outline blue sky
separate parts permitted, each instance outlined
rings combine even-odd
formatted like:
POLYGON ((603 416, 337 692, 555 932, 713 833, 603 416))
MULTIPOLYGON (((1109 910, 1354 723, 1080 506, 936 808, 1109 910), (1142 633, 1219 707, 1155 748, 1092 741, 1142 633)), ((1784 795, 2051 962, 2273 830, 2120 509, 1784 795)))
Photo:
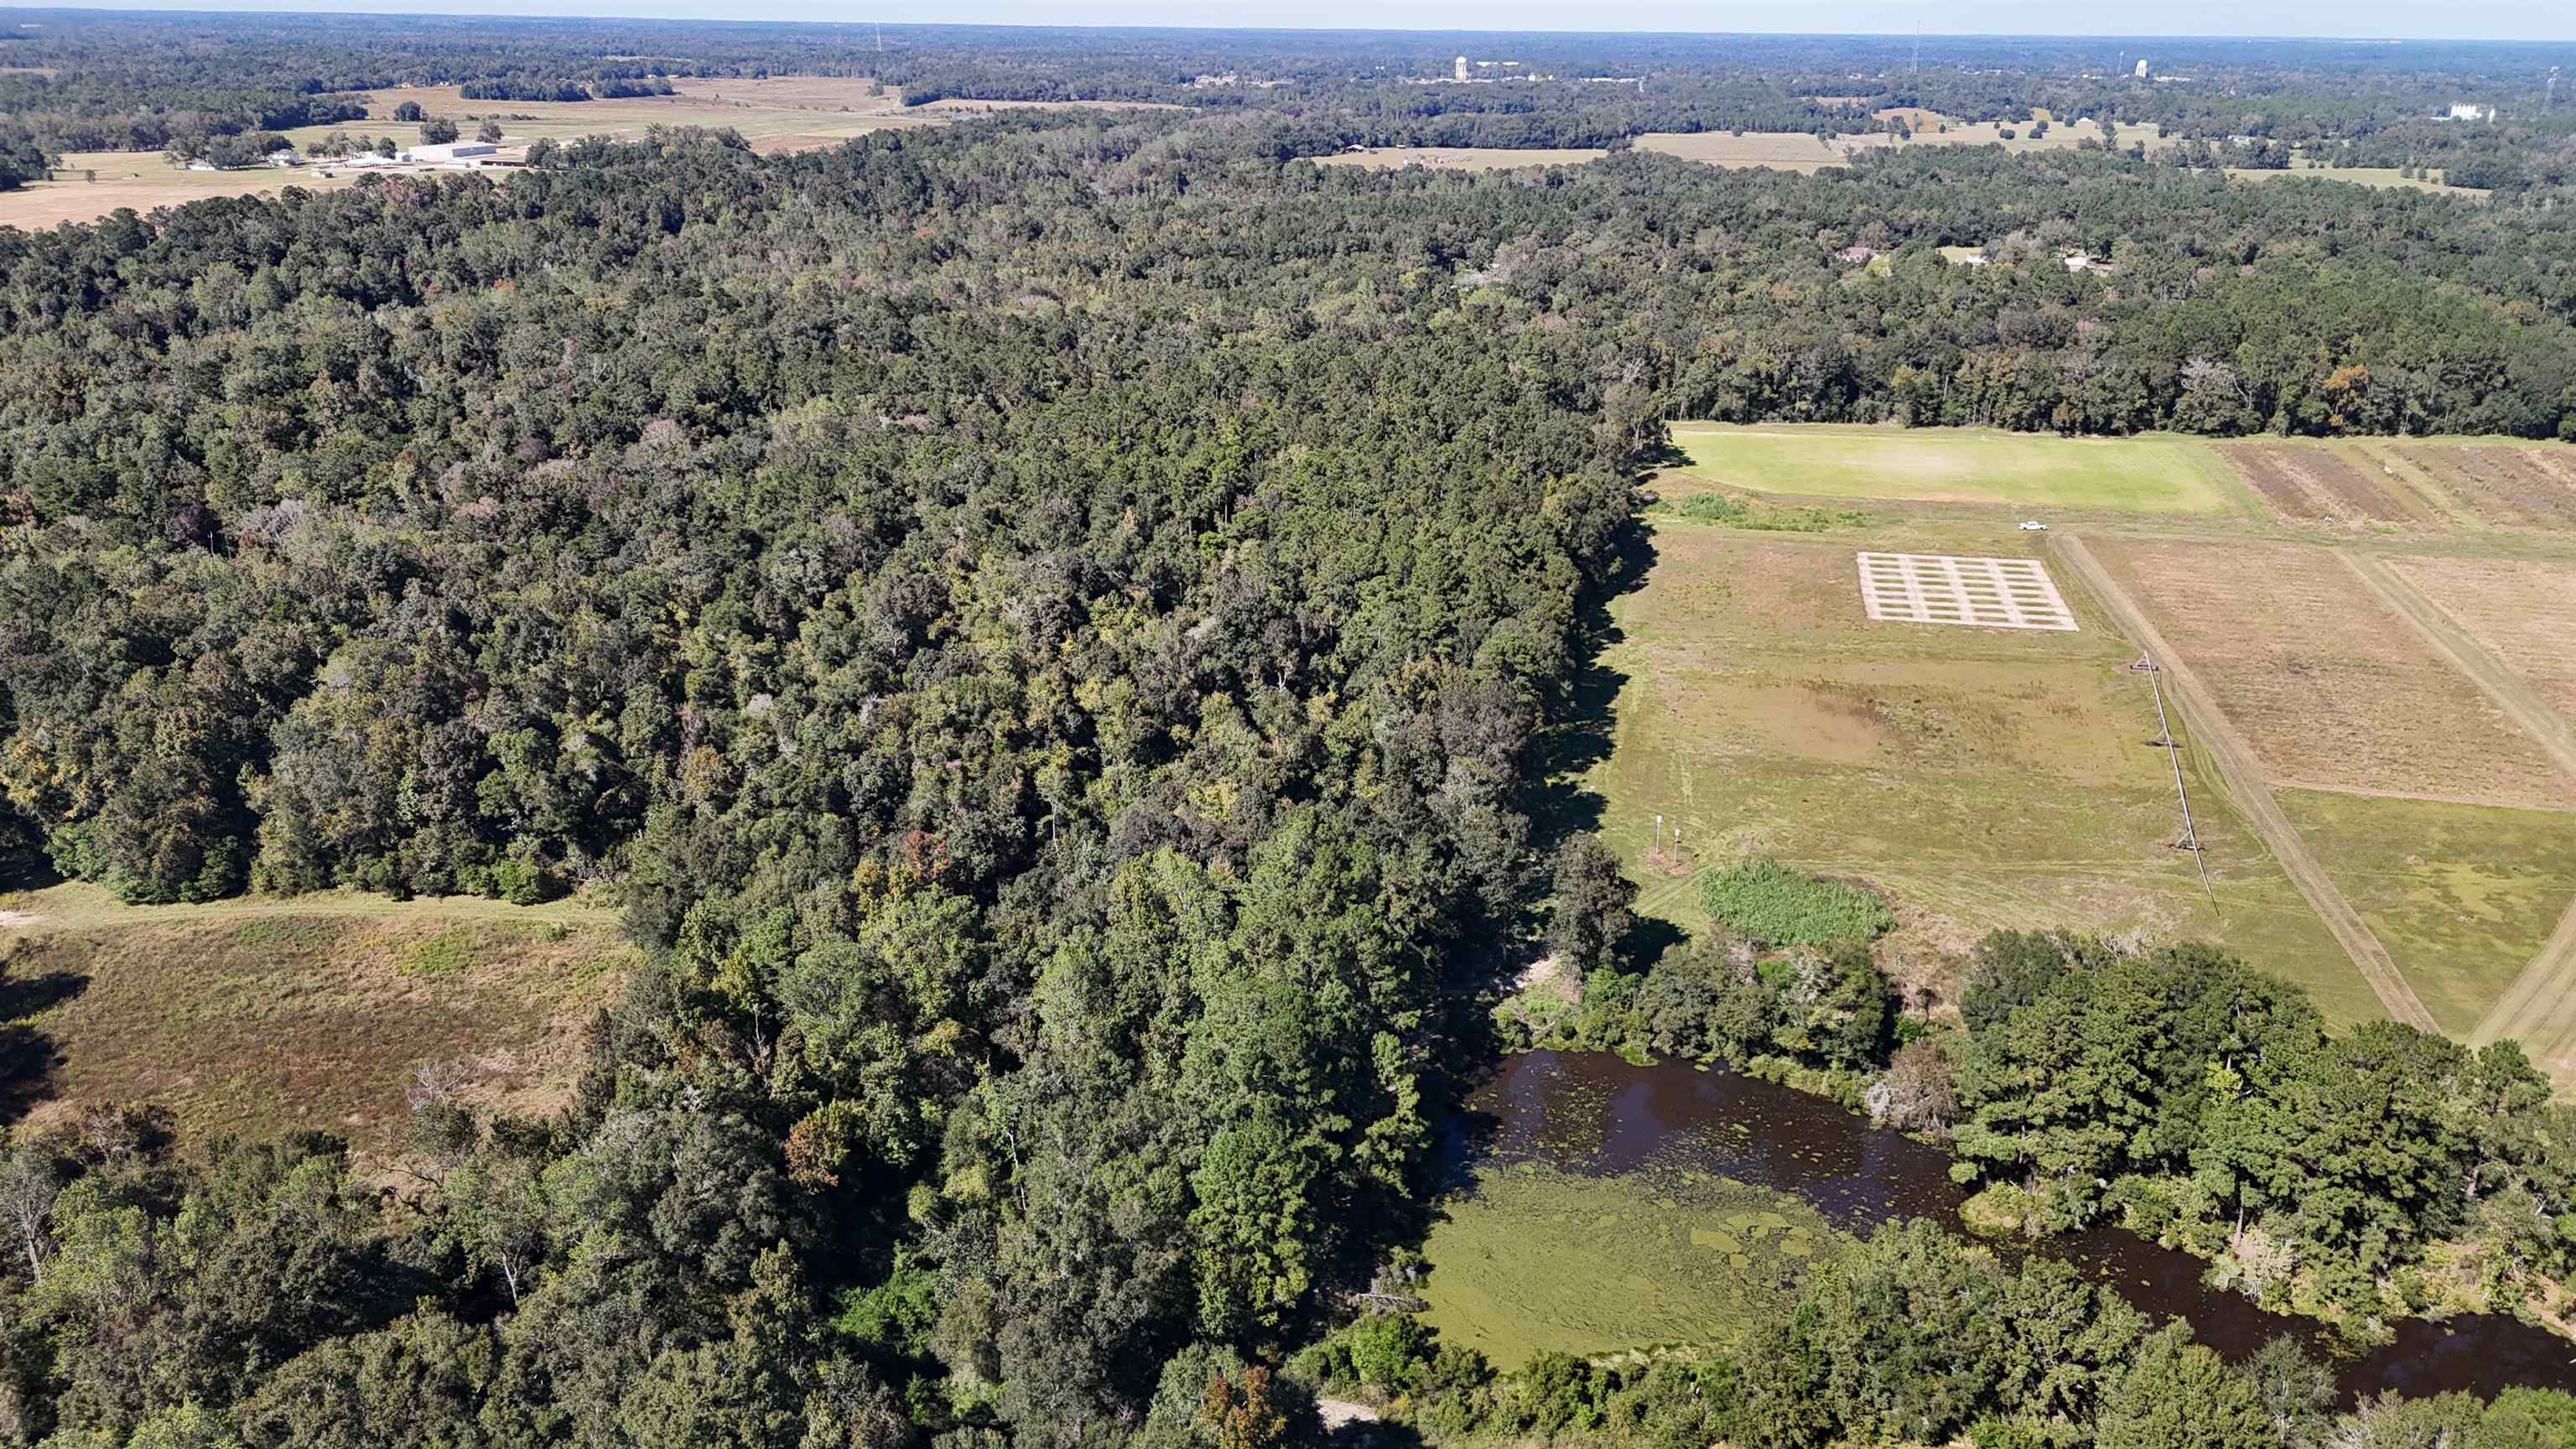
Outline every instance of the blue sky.
POLYGON ((2063 0, 1958 0, 1943 6, 1915 0, 1748 0, 1698 5, 1681 0, 1593 0, 1573 7, 1560 0, 1233 0, 1218 6, 1181 0, 724 0, 361 0, 225 5, 219 0, 117 0, 106 8, 230 9, 642 16, 741 20, 902 21, 1100 25, 1188 25, 1410 29, 1908 33, 1920 22, 1925 33, 2125 35, 2147 25, 2160 35, 2326 36, 2576 41, 2576 0, 2262 0, 2166 0, 2153 7, 2073 4, 2063 0))

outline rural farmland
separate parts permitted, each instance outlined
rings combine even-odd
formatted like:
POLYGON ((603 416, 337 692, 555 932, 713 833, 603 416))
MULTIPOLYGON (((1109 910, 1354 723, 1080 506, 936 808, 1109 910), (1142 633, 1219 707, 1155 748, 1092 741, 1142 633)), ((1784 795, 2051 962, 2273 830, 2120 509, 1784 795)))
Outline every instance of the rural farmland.
POLYGON ((2576 796, 2575 560, 2542 524, 2565 451, 2508 442, 2081 440, 1957 430, 1683 424, 1674 432, 1690 463, 1661 477, 1654 560, 1641 589, 1614 602, 1617 748, 1591 774, 1608 834, 1629 850, 1648 911, 1691 925, 1690 872, 1750 850, 1876 885, 1897 903, 1901 927, 1884 950, 1904 975, 1937 985, 1939 955, 1990 926, 2045 922, 2213 938, 2307 987, 2334 1020, 2391 1013, 2469 1035, 2525 975, 2576 956, 2576 796), (2075 611, 2078 632, 2059 635, 1870 619, 1869 558, 1893 552, 2042 558, 2075 611), (2120 612, 2097 611, 2080 557, 2172 654, 2178 723, 2218 909, 2201 906, 2188 853, 2172 851, 2174 798, 2143 689, 2118 667, 2139 649, 2120 612), (1648 859, 1657 813, 1684 832, 1684 850, 1648 859), (2203 742, 2186 726, 2209 717, 2228 738, 2203 742), (1784 516, 1823 534, 1757 531, 1784 516), (2028 516, 2054 520, 2055 534, 2019 531, 2028 516))

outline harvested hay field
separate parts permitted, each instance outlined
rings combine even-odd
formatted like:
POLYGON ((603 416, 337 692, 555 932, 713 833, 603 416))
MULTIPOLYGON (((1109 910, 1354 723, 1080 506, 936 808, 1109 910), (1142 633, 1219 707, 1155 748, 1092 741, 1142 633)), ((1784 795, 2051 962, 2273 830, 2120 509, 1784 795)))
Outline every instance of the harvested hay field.
POLYGON ((1691 458, 1690 472, 1712 483, 1758 492, 1875 500, 1986 504, 2022 509, 2069 508, 2139 512, 2210 514, 2252 509, 2240 482, 2206 442, 2179 437, 2075 439, 1974 428, 1903 428, 1855 425, 1736 425, 1691 423, 1675 425, 1672 439, 1691 458))
POLYGON ((587 1019, 613 1000, 631 955, 611 922, 592 913, 519 911, 482 901, 373 903, 343 899, 222 902, 208 907, 125 908, 87 887, 70 886, 9 898, 10 909, 33 922, 0 937, 2 1015, 35 1046, 33 1062, 23 1052, 4 1090, 36 1127, 99 1104, 167 1106, 187 1139, 308 1129, 338 1132, 379 1165, 395 1150, 406 1116, 405 1088, 424 1063, 454 1064, 468 1100, 523 1113, 560 1108, 577 1080, 587 1019))
POLYGON ((1343 152, 1316 158, 1321 165, 1389 170, 1420 166, 1435 170, 1482 171, 1583 164, 1608 154, 1598 149, 1551 148, 1514 149, 1507 148, 1391 147, 1343 152))
MULTIPOLYGON (((1942 967, 1988 929, 2059 926, 2216 940, 2309 988, 2338 1023, 2378 1017, 2376 1000, 2244 818, 2231 807, 2196 747, 2185 760, 2223 916, 2204 902, 2189 855, 2171 848, 2180 826, 2147 680, 2120 667, 2136 652, 2082 597, 2069 594, 2081 631, 1946 629, 1869 621, 1860 600, 1850 540, 1809 541, 1660 516, 1652 522, 1655 561, 1642 586, 1610 604, 1621 638, 1599 661, 1609 750, 1578 782, 1599 812, 1585 823, 1628 863, 1643 914, 1688 932, 1705 925, 1692 874, 1755 850, 1806 870, 1872 883, 1893 897, 1900 925, 1880 950, 1892 969, 1941 1000, 1942 967), (1685 833, 1682 852, 1651 855, 1656 816, 1685 833)), ((1882 531, 1862 546, 1911 549, 1939 537, 1882 531)))
POLYGON ((2576 721, 2576 562, 2391 556, 2383 561, 2456 621, 2477 643, 2523 677, 2569 721, 2576 721))
POLYGON ((2356 525, 2404 523, 2416 517, 2399 497, 2383 486, 2376 473, 2357 457, 2326 445, 2240 442, 2217 445, 2220 453, 2256 491, 2288 520, 2356 525))
POLYGON ((2552 808, 2576 807, 2576 788, 2545 752, 2331 551, 2306 545, 2098 538, 2090 546, 2122 586, 2133 594, 2216 695, 2215 703, 2250 742, 2266 773, 2276 784, 2484 804, 2552 808))
POLYGON ((2390 441, 2370 445, 2437 495, 2451 500, 2476 521, 2490 526, 2558 531, 2576 529, 2576 450, 2559 444, 2406 442, 2390 441))
POLYGON ((2288 790, 2277 799, 2340 890, 2362 916, 2445 1033, 2464 1041, 2547 940, 2576 893, 2576 814, 2288 790))

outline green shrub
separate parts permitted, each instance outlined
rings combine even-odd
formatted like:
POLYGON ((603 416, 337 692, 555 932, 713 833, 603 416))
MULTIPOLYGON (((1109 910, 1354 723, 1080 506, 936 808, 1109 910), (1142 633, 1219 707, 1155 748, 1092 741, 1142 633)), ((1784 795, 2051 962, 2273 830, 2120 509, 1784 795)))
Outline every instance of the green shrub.
POLYGON ((1870 891, 1850 884, 1819 879, 1789 869, 1768 856, 1750 857, 1723 871, 1701 876, 1698 886, 1701 903, 1711 917, 1737 933, 1767 945, 1825 946, 1870 941, 1892 928, 1894 919, 1886 904, 1870 891))

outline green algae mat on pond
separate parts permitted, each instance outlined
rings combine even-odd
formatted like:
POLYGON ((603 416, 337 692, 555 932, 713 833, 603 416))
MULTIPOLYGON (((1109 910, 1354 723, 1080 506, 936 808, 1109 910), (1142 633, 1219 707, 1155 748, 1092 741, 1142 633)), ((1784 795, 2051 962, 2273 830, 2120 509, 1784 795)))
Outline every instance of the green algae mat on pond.
POLYGON ((1421 1294, 1432 1305, 1423 1316, 1448 1341, 1479 1349, 1499 1368, 1515 1367, 1542 1350, 1599 1353, 1666 1345, 1732 1342, 1790 1305, 1795 1275, 1816 1258, 1839 1252, 1846 1240, 1796 1197, 1690 1172, 1661 1169, 1592 1177, 1521 1160, 1484 1167, 1474 1187, 1446 1198, 1425 1247, 1430 1270, 1421 1294))

